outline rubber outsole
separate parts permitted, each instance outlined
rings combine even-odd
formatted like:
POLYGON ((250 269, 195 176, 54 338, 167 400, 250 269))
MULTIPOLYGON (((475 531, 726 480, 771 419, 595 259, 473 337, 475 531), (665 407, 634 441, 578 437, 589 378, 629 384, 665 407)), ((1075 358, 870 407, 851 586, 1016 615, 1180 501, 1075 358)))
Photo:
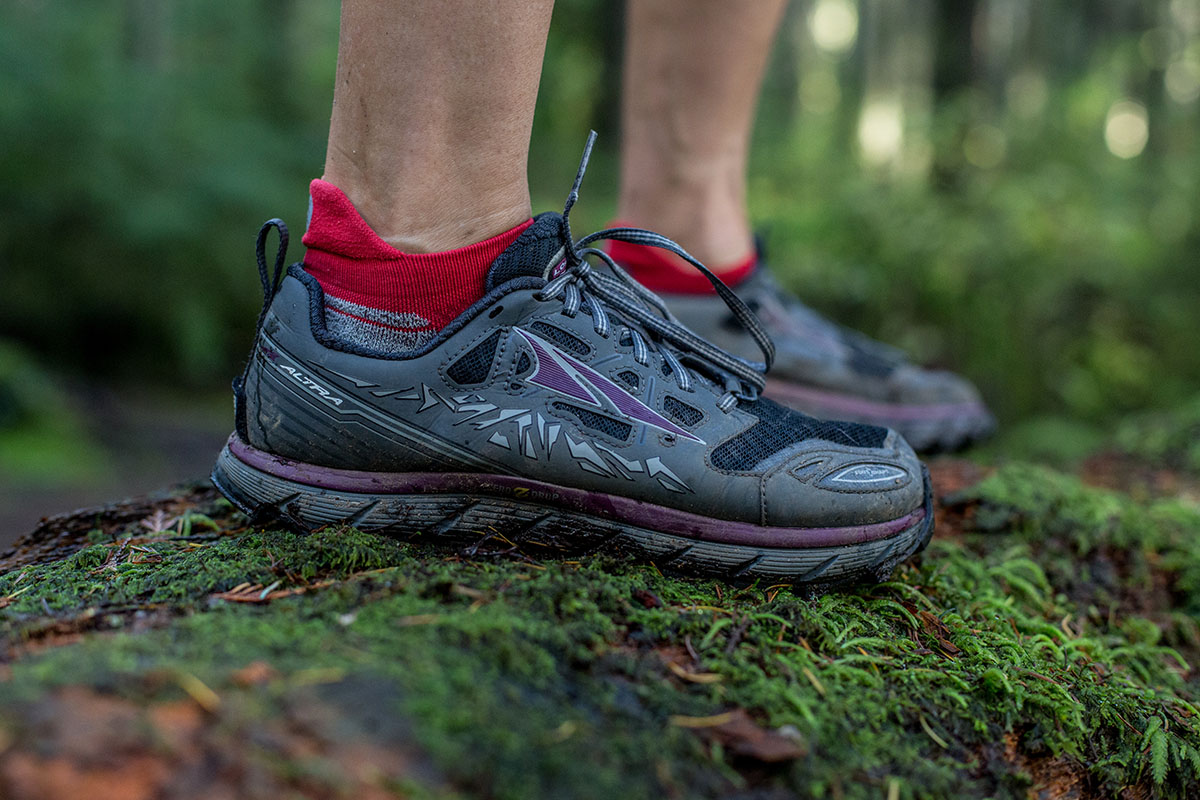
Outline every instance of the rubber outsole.
POLYGON ((240 460, 227 445, 219 456, 211 476, 214 484, 234 505, 257 521, 278 521, 299 531, 311 531, 332 525, 345 525, 410 541, 428 542, 472 555, 515 548, 534 557, 569 557, 600 553, 647 562, 670 572, 740 582, 762 579, 801 585, 812 591, 823 591, 849 583, 885 581, 897 564, 925 548, 933 533, 932 489, 928 473, 923 466, 924 513, 912 515, 917 521, 888 537, 848 544, 806 547, 766 547, 704 540, 607 519, 601 515, 559 508, 517 497, 460 492, 412 494, 357 492, 324 488, 283 477, 240 460))

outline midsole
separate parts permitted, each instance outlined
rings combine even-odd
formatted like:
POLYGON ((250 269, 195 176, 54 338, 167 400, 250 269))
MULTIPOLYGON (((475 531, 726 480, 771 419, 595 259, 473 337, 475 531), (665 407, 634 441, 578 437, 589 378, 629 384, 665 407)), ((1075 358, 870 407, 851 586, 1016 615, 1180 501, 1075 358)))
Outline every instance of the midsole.
POLYGON ((635 526, 705 541, 754 546, 788 548, 851 545, 889 538, 924 521, 929 510, 921 506, 896 519, 856 526, 796 528, 762 526, 744 522, 717 519, 629 498, 560 486, 514 476, 474 473, 387 473, 328 468, 278 457, 245 444, 234 434, 226 446, 231 455, 248 466, 281 479, 323 490, 375 495, 463 494, 492 496, 522 502, 528 502, 599 517, 635 526))
POLYGON ((878 401, 814 388, 780 380, 768 380, 764 394, 787 404, 795 403, 839 413, 875 420, 922 421, 971 416, 986 416, 988 412, 981 402, 922 404, 903 404, 878 401))

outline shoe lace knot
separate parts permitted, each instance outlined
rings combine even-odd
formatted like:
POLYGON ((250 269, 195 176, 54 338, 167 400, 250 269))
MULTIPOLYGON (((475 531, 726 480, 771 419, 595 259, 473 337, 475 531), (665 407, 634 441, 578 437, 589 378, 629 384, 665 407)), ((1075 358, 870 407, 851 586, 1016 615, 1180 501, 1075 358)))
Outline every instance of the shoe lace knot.
POLYGON ((670 238, 651 231, 632 227, 607 228, 575 240, 570 231, 569 214, 575 203, 597 133, 590 132, 572 189, 568 196, 562 216, 565 258, 559 272, 537 293, 540 300, 562 299, 564 314, 572 318, 583 308, 591 315, 595 332, 606 339, 614 328, 608 309, 616 310, 626 324, 621 325, 619 343, 633 348, 633 357, 641 366, 649 366, 650 352, 657 352, 663 362, 664 375, 671 375, 681 391, 691 391, 694 377, 689 367, 722 384, 725 390, 717 405, 724 412, 732 410, 740 400, 754 401, 765 387, 765 375, 774 360, 774 346, 766 330, 753 312, 719 277, 670 238), (671 314, 662 300, 631 277, 604 251, 591 245, 603 240, 622 241, 637 245, 657 247, 681 257, 708 279, 735 319, 754 340, 764 355, 764 362, 754 362, 729 354, 688 329, 671 314), (596 259, 608 267, 607 272, 594 269, 588 259, 596 259))

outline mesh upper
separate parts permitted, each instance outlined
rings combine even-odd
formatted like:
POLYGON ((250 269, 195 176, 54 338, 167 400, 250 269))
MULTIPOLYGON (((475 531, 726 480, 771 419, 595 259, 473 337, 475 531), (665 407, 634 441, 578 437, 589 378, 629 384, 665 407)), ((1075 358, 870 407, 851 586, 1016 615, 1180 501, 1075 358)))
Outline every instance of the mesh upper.
POLYGON ((638 374, 630 370, 623 370, 617 374, 617 379, 632 391, 637 391, 640 386, 640 378, 638 374))
POLYGON ((628 440, 633 430, 632 425, 592 411, 568 403, 556 402, 551 405, 556 410, 569 412, 575 416, 583 426, 597 431, 619 440, 628 440))
POLYGON ((497 330, 455 361, 446 371, 446 375, 455 382, 464 385, 470 385, 482 383, 487 380, 501 336, 501 331, 497 330))
POLYGON ((845 446, 867 448, 881 447, 888 434, 888 429, 857 423, 819 420, 789 409, 764 397, 752 402, 740 401, 738 408, 757 417, 758 421, 744 432, 724 442, 712 451, 711 461, 714 467, 724 470, 737 471, 753 470, 767 458, 799 442, 811 439, 818 439, 845 446))
POLYGON ((582 356, 587 355, 591 350, 590 345, 580 338, 562 329, 539 320, 532 323, 529 327, 536 332, 561 348, 582 356))
POLYGON ((703 412, 696 408, 683 402, 672 396, 667 396, 663 402, 663 408, 667 415, 677 422, 687 427, 697 424, 703 417, 703 412))

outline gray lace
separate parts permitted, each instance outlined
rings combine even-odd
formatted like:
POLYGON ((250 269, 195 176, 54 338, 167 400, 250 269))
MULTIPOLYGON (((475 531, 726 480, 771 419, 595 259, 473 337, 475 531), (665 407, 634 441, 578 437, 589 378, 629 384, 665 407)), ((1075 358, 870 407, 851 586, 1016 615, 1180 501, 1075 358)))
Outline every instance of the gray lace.
POLYGON ((628 227, 604 229, 575 241, 570 231, 569 212, 575 203, 597 133, 590 132, 572 190, 568 196, 562 216, 566 246, 566 270, 543 286, 538 297, 544 300, 563 299, 563 313, 572 318, 584 307, 590 313, 596 333, 607 338, 613 328, 606 306, 618 311, 624 318, 636 324, 621 326, 620 341, 629 340, 635 361, 646 367, 652 350, 657 352, 682 392, 692 390, 693 377, 682 361, 724 384, 725 391, 717 405, 728 413, 741 400, 755 400, 765 385, 765 374, 774 360, 774 346, 764 326, 753 313, 721 279, 671 239, 647 230, 628 227), (604 239, 660 248, 678 255, 706 276, 735 318, 753 338, 764 354, 764 362, 750 362, 719 349, 685 327, 672 315, 660 299, 627 274, 607 253, 590 245, 604 239), (587 258, 597 258, 609 268, 611 275, 594 270, 587 258))

